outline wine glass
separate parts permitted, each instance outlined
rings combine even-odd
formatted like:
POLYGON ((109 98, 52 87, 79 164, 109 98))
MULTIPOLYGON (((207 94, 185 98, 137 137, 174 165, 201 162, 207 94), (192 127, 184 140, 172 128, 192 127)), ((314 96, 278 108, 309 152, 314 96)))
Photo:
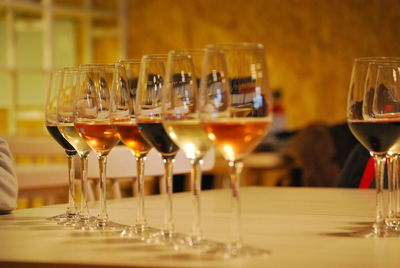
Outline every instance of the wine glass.
POLYGON ((50 73, 49 84, 47 93, 45 113, 45 124, 47 129, 50 134, 64 149, 67 157, 68 163, 68 186, 69 190, 68 201, 68 205, 65 213, 51 217, 48 219, 57 221, 66 224, 74 222, 77 214, 77 209, 75 201, 75 190, 74 184, 75 180, 74 165, 74 158, 77 153, 75 149, 61 134, 58 128, 57 113, 58 95, 58 91, 61 85, 62 69, 58 69, 50 73))
POLYGON ((177 237, 173 220, 173 206, 172 202, 173 182, 173 164, 175 156, 179 148, 171 139, 163 127, 162 123, 161 106, 161 98, 162 94, 165 70, 166 55, 144 55, 141 60, 135 107, 136 119, 138 127, 144 138, 161 154, 165 171, 164 177, 165 187, 165 202, 164 225, 161 231, 153 235, 149 241, 153 243, 168 244, 177 248, 177 237))
POLYGON ((235 44, 215 44, 207 46, 202 71, 199 109, 202 125, 208 136, 229 164, 231 175, 232 200, 231 204, 232 212, 232 222, 230 240, 223 248, 215 249, 214 253, 225 258, 260 256, 269 255, 268 251, 243 245, 240 230, 240 210, 239 187, 243 166, 243 158, 251 152, 262 140, 268 131, 272 120, 272 109, 270 93, 267 80, 268 76, 265 64, 264 48, 262 44, 242 43, 235 44))
POLYGON ((77 131, 80 135, 96 154, 99 162, 100 184, 100 211, 94 223, 93 230, 111 231, 116 230, 122 226, 121 225, 110 221, 108 216, 106 202, 106 167, 107 157, 111 150, 119 141, 117 133, 111 124, 112 96, 112 91, 113 83, 120 83, 118 77, 123 68, 119 65, 112 65, 100 64, 98 65, 82 65, 79 67, 78 84, 77 91, 75 95, 74 118, 74 125, 77 131))
MULTIPOLYGON (((388 207, 387 214, 385 218, 385 222, 390 228, 396 229, 400 223, 400 215, 396 215, 400 212, 397 205, 399 200, 398 198, 399 186, 398 165, 400 150, 399 144, 394 145, 396 146, 391 147, 386 156, 387 171, 388 179, 388 207)), ((374 58, 369 58, 368 68, 366 80, 366 88, 369 88, 371 93, 375 87, 375 83, 377 79, 378 67, 383 65, 398 64, 400 63, 400 58, 392 57, 378 57, 374 58)))
POLYGON ((134 101, 136 94, 137 85, 140 65, 140 60, 124 60, 117 63, 120 64, 124 67, 121 71, 119 78, 121 82, 116 84, 114 91, 114 108, 111 119, 113 127, 116 129, 119 139, 130 149, 136 160, 137 181, 136 185, 138 194, 137 216, 135 224, 124 229, 121 234, 124 236, 133 237, 143 240, 147 239, 150 233, 155 231, 149 230, 145 214, 144 199, 144 166, 147 154, 152 148, 150 144, 144 139, 137 126, 134 108, 134 101))
POLYGON ((203 157, 209 150, 212 144, 200 124, 199 114, 197 109, 198 91, 198 82, 200 81, 201 67, 197 64, 198 69, 195 70, 196 63, 201 63, 204 55, 204 50, 188 50, 184 51, 169 51, 162 98, 162 103, 163 125, 171 139, 182 149, 186 156, 190 161, 191 167, 192 213, 193 214, 191 235, 187 239, 187 245, 193 248, 203 250, 208 250, 215 244, 210 241, 203 240, 201 226, 201 219, 200 215, 201 211, 200 197, 201 187, 201 166, 203 157))
POLYGON ((373 109, 374 96, 376 92, 377 72, 377 63, 381 64, 385 64, 385 59, 379 58, 359 58, 354 61, 348 98, 347 113, 347 119, 350 130, 358 140, 370 153, 374 157, 375 173, 376 195, 376 212, 375 221, 372 226, 364 230, 353 233, 354 236, 369 237, 382 237, 393 236, 394 232, 389 231, 384 221, 384 208, 383 185, 385 165, 387 153, 396 142, 398 137, 395 124, 392 124, 390 119, 382 117, 378 119, 373 109))
MULTIPOLYGON (((374 98, 371 111, 370 116, 383 121, 392 125, 395 130, 390 130, 390 135, 400 134, 399 131, 395 132, 400 125, 400 83, 399 79, 400 69, 400 61, 391 61, 384 64, 380 63, 370 63, 369 66, 370 73, 374 66, 376 70, 376 77, 374 87, 374 98)), ((388 214, 385 220, 386 224, 393 229, 398 230, 400 223, 400 219, 397 206, 398 202, 398 155, 400 152, 400 135, 396 135, 398 137, 387 153, 388 166, 388 173, 390 196, 389 194, 388 214)))
POLYGON ((88 160, 87 158, 91 150, 90 148, 75 129, 74 124, 73 112, 74 106, 74 100, 76 91, 78 74, 79 69, 77 67, 73 68, 64 68, 61 73, 61 84, 58 91, 57 120, 57 125, 60 132, 65 139, 74 147, 78 154, 80 159, 81 187, 81 198, 79 212, 75 226, 78 228, 85 229, 90 228, 89 219, 89 211, 87 201, 88 187, 87 172, 88 160))

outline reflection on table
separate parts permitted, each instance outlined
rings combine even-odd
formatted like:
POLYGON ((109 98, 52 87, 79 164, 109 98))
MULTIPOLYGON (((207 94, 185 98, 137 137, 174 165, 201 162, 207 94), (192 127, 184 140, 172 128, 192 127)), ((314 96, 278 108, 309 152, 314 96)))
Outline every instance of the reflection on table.
MULTIPOLYGON (((373 190, 321 188, 259 187, 243 187, 242 192, 242 229, 245 244, 269 250, 273 253, 269 257, 260 259, 232 260, 211 260, 203 256, 165 249, 113 236, 105 236, 73 230, 45 221, 44 217, 62 212, 64 205, 22 210, 17 210, 13 214, 0 216, 0 236, 3 241, 0 245, 0 266, 16 267, 36 263, 38 268, 63 263, 67 267, 74 265, 92 267, 99 265, 110 267, 279 267, 319 267, 323 266, 336 267, 400 267, 400 244, 398 238, 376 239, 364 239, 351 237, 352 232, 356 231, 370 223, 374 217, 375 194, 373 190)), ((229 235, 230 211, 230 193, 228 189, 204 191, 202 198, 204 236, 217 241, 226 241, 229 235)), ((174 194, 174 207, 177 232, 189 232, 191 220, 191 197, 189 193, 174 194)), ((134 222, 136 199, 112 200, 109 206, 110 218, 115 221, 128 224, 134 222)), ((162 227, 163 196, 146 196, 146 208, 150 226, 162 227)), ((96 203, 91 203, 92 213, 96 212, 96 203)))

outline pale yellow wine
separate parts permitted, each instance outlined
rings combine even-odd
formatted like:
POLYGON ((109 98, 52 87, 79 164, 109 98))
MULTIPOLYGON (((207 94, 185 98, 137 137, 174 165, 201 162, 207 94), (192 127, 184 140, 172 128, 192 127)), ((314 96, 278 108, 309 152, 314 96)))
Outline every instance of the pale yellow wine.
POLYGON ((190 159, 195 159, 202 158, 212 146, 212 143, 207 136, 203 128, 198 120, 169 120, 163 122, 165 128, 168 134, 173 141, 182 149, 186 156, 190 159))
POLYGON ((66 124, 60 124, 59 123, 58 128, 60 132, 63 136, 75 149, 80 154, 85 154, 90 152, 90 148, 87 144, 78 133, 72 123, 68 123, 66 124))

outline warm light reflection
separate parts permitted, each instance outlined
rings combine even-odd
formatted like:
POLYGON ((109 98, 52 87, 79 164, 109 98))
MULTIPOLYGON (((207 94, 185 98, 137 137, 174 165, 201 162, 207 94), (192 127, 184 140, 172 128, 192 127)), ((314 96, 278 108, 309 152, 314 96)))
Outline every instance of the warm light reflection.
POLYGON ((208 133, 208 138, 211 140, 215 140, 216 137, 215 136, 213 133, 208 133))
POLYGON ((223 147, 223 151, 224 151, 226 156, 228 156, 228 159, 235 159, 235 154, 233 149, 232 146, 228 145, 224 145, 223 147))
POLYGON ((172 131, 170 131, 169 134, 172 139, 177 139, 177 138, 176 134, 172 131))
POLYGON ((194 145, 195 144, 189 143, 185 143, 184 145, 183 143, 183 147, 182 149, 186 154, 186 156, 190 159, 194 159, 196 155, 196 149, 194 145))
POLYGON ((248 135, 244 136, 244 141, 246 142, 250 142, 252 140, 252 136, 251 135, 248 135))

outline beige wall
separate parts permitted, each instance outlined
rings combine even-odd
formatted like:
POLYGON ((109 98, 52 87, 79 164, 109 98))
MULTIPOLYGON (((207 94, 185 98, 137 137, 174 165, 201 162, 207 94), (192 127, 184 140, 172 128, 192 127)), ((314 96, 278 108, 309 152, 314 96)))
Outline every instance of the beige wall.
POLYGON ((344 121, 348 86, 353 58, 365 56, 400 56, 400 1, 394 0, 241 0, 129 0, 129 49, 128 54, 131 59, 147 53, 164 53, 171 49, 203 47, 206 43, 239 41, 258 42, 265 44, 270 76, 271 87, 283 89, 284 103, 290 128, 300 127, 315 121, 334 123, 344 121))

